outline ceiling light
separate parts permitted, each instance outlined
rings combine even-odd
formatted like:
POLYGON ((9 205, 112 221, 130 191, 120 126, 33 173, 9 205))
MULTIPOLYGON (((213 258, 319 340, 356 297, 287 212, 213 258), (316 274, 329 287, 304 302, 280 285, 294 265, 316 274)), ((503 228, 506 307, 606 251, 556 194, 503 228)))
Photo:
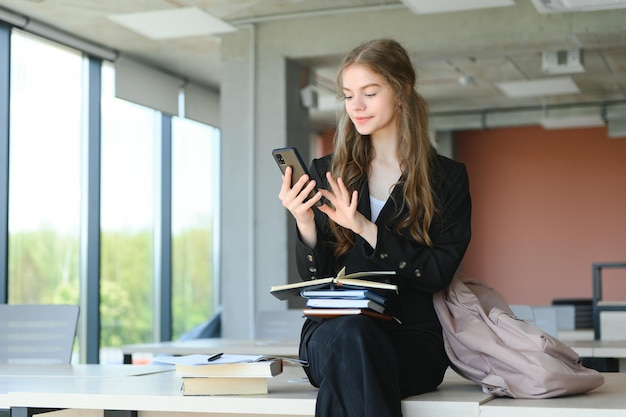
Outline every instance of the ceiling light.
POLYGON ((560 77, 558 78, 553 78, 507 82, 496 83, 496 86, 506 95, 514 98, 557 95, 581 93, 579 89, 571 77, 560 77))
POLYGON ((401 0, 413 13, 418 14, 449 12, 465 10, 491 8, 496 7, 511 6, 515 6, 515 0, 439 0, 435 1, 431 0, 401 0))
POLYGON ((626 8, 626 0, 532 0, 533 3, 538 12, 543 14, 550 13, 558 13, 569 12, 602 10, 626 8))
POLYGON ((602 126, 606 123, 603 116, 604 108, 596 105, 586 105, 584 106, 558 107, 546 107, 540 120, 541 125, 546 129, 553 129, 572 128, 602 126))
POLYGON ((113 15, 108 16, 111 20, 128 29, 154 40, 159 40, 194 36, 198 36, 215 34, 236 31, 235 27, 196 7, 187 7, 165 10, 113 15))
POLYGON ((544 129, 554 129, 573 128, 590 127, 603 126, 605 123, 603 119, 600 115, 577 115, 575 116, 553 117, 548 117, 542 118, 540 122, 544 129))

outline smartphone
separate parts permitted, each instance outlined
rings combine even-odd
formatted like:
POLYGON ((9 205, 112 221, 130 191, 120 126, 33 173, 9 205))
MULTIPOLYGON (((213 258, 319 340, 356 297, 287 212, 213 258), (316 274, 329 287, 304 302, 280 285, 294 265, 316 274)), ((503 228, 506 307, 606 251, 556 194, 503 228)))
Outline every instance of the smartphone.
MULTIPOLYGON (((288 166, 292 167, 291 187, 293 187, 302 175, 309 174, 305 164, 296 147, 287 147, 285 148, 280 148, 272 150, 272 154, 277 164, 283 175, 284 175, 285 171, 288 166)), ((313 197, 317 192, 317 187, 309 194, 309 198, 313 197)), ((322 203, 319 201, 318 205, 322 203)))

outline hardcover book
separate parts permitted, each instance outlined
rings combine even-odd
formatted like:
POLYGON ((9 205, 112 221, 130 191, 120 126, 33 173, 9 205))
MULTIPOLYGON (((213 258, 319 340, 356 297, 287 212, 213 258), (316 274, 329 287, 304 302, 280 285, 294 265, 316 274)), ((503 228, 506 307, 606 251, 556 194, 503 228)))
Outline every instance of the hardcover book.
POLYGON ((155 362, 167 363, 175 365, 176 375, 183 377, 211 377, 252 378, 266 378, 275 376, 283 372, 283 360, 273 357, 249 355, 221 355, 217 360, 209 361, 210 355, 192 354, 194 355, 159 357, 155 358, 155 362))
POLYGON ((387 301, 387 298, 371 290, 359 289, 353 289, 345 290, 341 289, 329 290, 320 290, 313 289, 309 290, 301 290, 301 296, 306 299, 319 299, 323 298, 344 299, 370 299, 381 305, 385 305, 387 301))
POLYGON ((282 285, 271 286, 270 293, 281 300, 286 300, 293 297, 300 297, 301 290, 320 289, 333 289, 338 287, 345 288, 373 289, 381 291, 390 291, 396 293, 398 290, 397 285, 387 282, 388 277, 395 275, 395 271, 368 271, 353 273, 345 275, 345 268, 335 277, 323 278, 282 285), (364 278, 376 278, 380 280, 369 280, 364 278))
POLYGON ((395 317, 388 315, 379 313, 375 311, 369 309, 363 308, 307 308, 302 310, 303 314, 306 316, 324 318, 330 318, 348 315, 367 315, 376 318, 384 320, 391 320, 395 317))
POLYGON ((369 299, 351 299, 329 298, 313 298, 307 300, 306 306, 312 308, 367 308, 375 311, 381 313, 385 312, 385 307, 369 299))
POLYGON ((268 387, 267 378, 243 377, 183 377, 183 383, 182 390, 184 396, 205 395, 255 395, 268 393, 268 387))

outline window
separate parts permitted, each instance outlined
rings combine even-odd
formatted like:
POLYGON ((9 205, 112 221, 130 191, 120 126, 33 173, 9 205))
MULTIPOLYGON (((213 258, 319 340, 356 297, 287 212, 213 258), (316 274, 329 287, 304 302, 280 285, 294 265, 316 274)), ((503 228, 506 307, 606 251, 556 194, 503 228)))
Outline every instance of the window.
POLYGON ((82 59, 81 54, 14 29, 12 35, 10 118, 9 190, 9 303, 78 303, 79 287, 80 182, 80 160, 82 116, 82 93, 81 89, 82 59))
MULTIPOLYGON (((161 137, 172 137, 172 148, 165 156, 172 159, 172 230, 163 232, 172 232, 172 337, 177 338, 211 317, 219 305, 216 261, 218 221, 219 130, 187 119, 172 117, 171 132, 163 132, 162 120, 170 120, 158 111, 114 97, 115 74, 113 66, 106 62, 101 65, 100 222, 100 330, 100 363, 122 362, 118 347, 124 344, 153 342, 153 328, 171 323, 153 323, 159 309, 165 308, 154 298, 155 268, 155 218, 159 212, 159 163, 161 137)), ((86 71, 98 66, 97 61, 89 61, 78 51, 58 45, 13 28, 11 32, 8 227, 8 303, 81 303, 81 203, 85 199, 84 146, 87 142, 87 116, 99 113, 88 111, 86 71)), ((96 345, 95 332, 85 335, 89 349, 96 345)))
POLYGON ((174 118, 172 125, 172 253, 172 302, 173 334, 175 339, 205 321, 214 313, 219 302, 216 284, 216 271, 213 255, 216 245, 216 231, 219 160, 219 131, 212 127, 181 118, 174 118))
POLYGON ((154 189, 155 145, 159 136, 159 112, 114 97, 114 71, 111 65, 103 65, 102 70, 101 221, 101 284, 100 289, 101 357, 105 357, 107 348, 134 343, 152 342, 153 294, 152 282, 155 193, 154 189))

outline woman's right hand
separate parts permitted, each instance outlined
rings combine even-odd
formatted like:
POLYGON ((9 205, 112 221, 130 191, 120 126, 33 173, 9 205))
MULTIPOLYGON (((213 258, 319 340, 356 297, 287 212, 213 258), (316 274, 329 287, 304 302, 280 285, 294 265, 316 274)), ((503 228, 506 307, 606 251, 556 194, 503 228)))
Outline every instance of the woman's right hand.
POLYGON ((309 181, 309 175, 304 175, 291 187, 292 168, 290 166, 286 168, 281 188, 279 194, 279 198, 284 206, 292 215, 296 221, 302 240, 310 247, 314 247, 316 242, 316 230, 314 218, 313 207, 322 198, 322 194, 318 191, 313 197, 307 200, 310 193, 315 189, 316 183, 314 180, 309 181))

